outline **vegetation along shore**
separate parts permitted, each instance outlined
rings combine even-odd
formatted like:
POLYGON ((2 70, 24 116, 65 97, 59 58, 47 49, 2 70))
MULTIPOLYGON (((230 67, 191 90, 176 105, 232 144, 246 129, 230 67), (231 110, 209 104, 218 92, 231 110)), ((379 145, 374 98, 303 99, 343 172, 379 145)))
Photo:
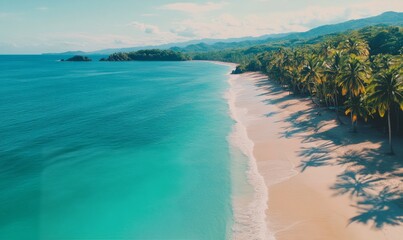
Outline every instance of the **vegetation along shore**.
POLYGON ((209 60, 240 63, 238 67, 232 72, 236 74, 251 71, 258 71, 263 73, 280 84, 291 93, 304 96, 310 96, 311 100, 318 106, 325 106, 335 111, 335 115, 340 124, 346 124, 341 121, 339 116, 344 113, 350 116, 351 131, 356 132, 360 121, 369 122, 388 130, 389 154, 394 154, 392 135, 401 135, 403 131, 402 123, 403 115, 403 85, 402 81, 403 51, 403 28, 398 26, 384 26, 380 25, 366 27, 361 29, 334 34, 322 35, 306 40, 291 39, 286 41, 274 41, 270 43, 243 48, 234 43, 234 48, 218 51, 196 52, 190 52, 186 49, 176 48, 169 50, 160 50, 156 49, 115 53, 106 58, 102 58, 101 61, 168 61, 209 60))
POLYGON ((300 239, 399 239, 402 233, 401 225, 403 221, 402 149, 403 85, 402 72, 403 28, 391 26, 373 26, 356 30, 314 38, 302 44, 276 47, 248 55, 249 51, 266 46, 193 54, 193 59, 206 59, 236 62, 240 63, 233 72, 238 77, 232 80, 237 89, 242 89, 237 99, 237 106, 246 109, 247 119, 251 119, 247 125, 248 135, 254 143, 253 153, 256 159, 259 172, 265 180, 269 197, 266 211, 267 227, 277 240, 300 239))

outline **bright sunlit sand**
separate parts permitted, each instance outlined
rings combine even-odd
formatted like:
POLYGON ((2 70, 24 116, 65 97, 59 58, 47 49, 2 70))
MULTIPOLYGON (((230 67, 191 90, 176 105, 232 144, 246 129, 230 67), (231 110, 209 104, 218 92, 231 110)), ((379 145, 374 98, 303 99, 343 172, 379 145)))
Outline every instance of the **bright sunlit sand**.
MULTIPOLYGON (((254 142, 253 153, 257 161, 259 174, 264 177, 268 193, 268 202, 266 212, 267 227, 276 239, 398 239, 403 235, 403 228, 398 224, 390 224, 399 222, 399 197, 395 191, 402 191, 401 148, 397 149, 396 156, 384 155, 388 148, 384 146, 384 135, 366 125, 359 134, 351 133, 347 125, 340 126, 335 119, 335 114, 325 108, 318 108, 309 99, 293 96, 262 74, 246 73, 231 79, 233 87, 239 90, 235 101, 237 107, 245 109, 246 126, 249 138, 254 142), (394 209, 384 209, 381 204, 396 204, 394 209), (377 198, 387 198, 384 203, 377 198)), ((401 138, 395 146, 403 146, 401 138)), ((343 118, 344 123, 349 120, 343 118)))

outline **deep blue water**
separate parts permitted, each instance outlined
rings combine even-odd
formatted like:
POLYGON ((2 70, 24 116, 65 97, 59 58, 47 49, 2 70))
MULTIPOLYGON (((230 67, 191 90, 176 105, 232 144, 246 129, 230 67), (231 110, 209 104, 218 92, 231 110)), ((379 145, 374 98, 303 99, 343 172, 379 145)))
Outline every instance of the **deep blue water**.
POLYGON ((228 114, 228 107, 223 95, 227 88, 226 74, 228 67, 202 62, 57 62, 58 56, 0 56, 0 239, 225 239, 230 231, 232 221, 230 167, 227 137, 231 129, 232 122, 228 114))

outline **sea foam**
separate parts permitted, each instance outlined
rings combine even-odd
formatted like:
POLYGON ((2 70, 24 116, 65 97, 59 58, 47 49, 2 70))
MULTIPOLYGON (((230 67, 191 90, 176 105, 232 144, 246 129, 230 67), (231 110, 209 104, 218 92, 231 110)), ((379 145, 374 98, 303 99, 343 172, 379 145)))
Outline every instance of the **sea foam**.
MULTIPOLYGON (((240 107, 236 105, 236 100, 241 95, 242 87, 238 82, 240 77, 232 75, 229 79, 230 88, 226 95, 228 102, 231 117, 235 122, 233 130, 228 138, 232 147, 239 150, 246 160, 246 175, 244 180, 247 181, 246 187, 251 188, 251 192, 235 190, 242 187, 242 180, 237 179, 233 179, 233 184, 235 184, 233 192, 233 209, 234 221, 232 229, 232 239, 274 239, 274 236, 268 231, 265 212, 267 208, 268 194, 267 187, 263 178, 259 173, 256 160, 253 153, 254 143, 248 136, 247 129, 248 124, 252 119, 248 114, 248 109, 240 107)), ((233 178, 238 178, 243 174, 236 173, 236 171, 243 171, 239 166, 239 160, 233 159, 233 165, 232 169, 235 173, 232 174, 233 178)), ((232 156, 237 156, 233 152, 232 156)))

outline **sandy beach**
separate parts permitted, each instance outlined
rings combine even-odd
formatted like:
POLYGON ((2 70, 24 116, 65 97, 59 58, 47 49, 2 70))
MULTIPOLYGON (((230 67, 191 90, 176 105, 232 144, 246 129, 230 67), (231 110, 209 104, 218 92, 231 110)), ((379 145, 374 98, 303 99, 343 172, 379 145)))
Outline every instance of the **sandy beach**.
POLYGON ((348 118, 342 117, 344 125, 337 124, 335 113, 314 105, 309 98, 294 96, 279 86, 273 81, 268 81, 266 76, 256 73, 230 76, 231 89, 235 92, 235 107, 243 112, 242 123, 246 128, 248 137, 253 143, 253 160, 257 165, 258 175, 264 179, 267 202, 259 211, 265 211, 264 218, 267 227, 268 235, 258 235, 267 237, 273 235, 276 240, 350 239, 377 240, 381 239, 396 240, 403 237, 401 196, 402 190, 403 140, 395 138, 394 144, 396 151, 396 156, 387 156, 387 135, 369 125, 359 124, 358 133, 351 133, 348 118))

